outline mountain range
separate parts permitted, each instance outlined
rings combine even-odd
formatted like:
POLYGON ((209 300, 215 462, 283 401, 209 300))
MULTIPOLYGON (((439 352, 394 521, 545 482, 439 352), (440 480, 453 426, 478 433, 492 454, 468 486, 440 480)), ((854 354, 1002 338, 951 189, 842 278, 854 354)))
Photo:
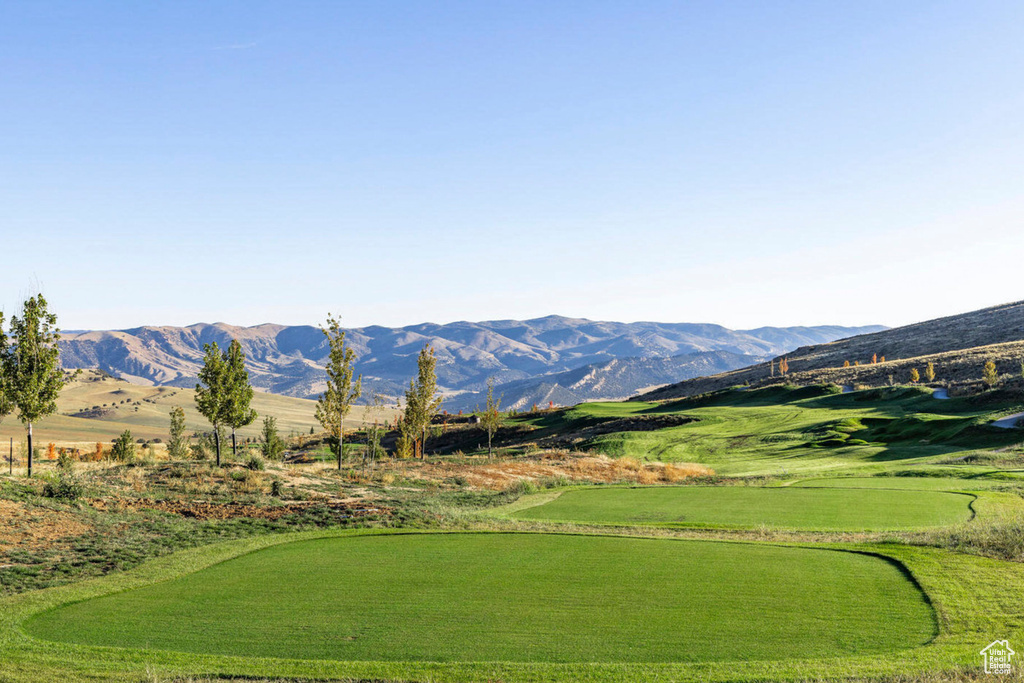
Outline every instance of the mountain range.
MULTIPOLYGON (((472 407, 479 402, 489 377, 493 379, 506 407, 521 407, 536 403, 572 404, 585 400, 625 397, 644 389, 689 378, 739 368, 799 347, 886 329, 881 326, 764 327, 750 330, 734 330, 711 324, 639 322, 623 323, 550 316, 536 319, 413 325, 399 328, 372 326, 347 330, 347 342, 357 354, 356 371, 364 376, 364 397, 375 391, 391 397, 400 395, 416 371, 416 356, 427 343, 436 349, 438 385, 446 395, 445 407, 450 410, 472 407)), ((245 352, 253 386, 263 391, 295 397, 314 397, 324 389, 323 362, 328 354, 325 339, 319 327, 264 324, 245 328, 219 323, 182 327, 150 326, 124 330, 65 332, 60 343, 63 367, 98 369, 134 383, 184 387, 194 387, 203 356, 203 345, 214 341, 223 347, 236 338, 245 352)))
POLYGON ((1019 379, 1024 365, 1024 302, 1015 302, 834 341, 803 346, 784 355, 789 368, 785 379, 780 375, 778 357, 742 368, 717 374, 707 374, 656 389, 638 398, 653 400, 677 398, 715 391, 738 385, 761 386, 785 381, 797 384, 831 383, 848 386, 865 385, 873 386, 914 381, 912 371, 916 369, 921 379, 929 363, 936 374, 935 384, 947 388, 951 394, 974 391, 981 382, 984 365, 991 360, 1000 376, 1019 379))

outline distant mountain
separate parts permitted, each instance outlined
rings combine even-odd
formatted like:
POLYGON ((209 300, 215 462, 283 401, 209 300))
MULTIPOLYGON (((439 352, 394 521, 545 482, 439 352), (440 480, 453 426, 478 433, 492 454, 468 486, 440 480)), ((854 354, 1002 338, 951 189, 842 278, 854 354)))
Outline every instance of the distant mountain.
MULTIPOLYGON (((483 391, 490 376, 500 386, 623 359, 664 359, 707 352, 719 352, 756 358, 778 354, 800 346, 883 329, 879 326, 855 328, 829 326, 731 330, 717 325, 678 323, 615 323, 552 316, 526 321, 457 322, 443 325, 428 323, 400 328, 373 326, 348 330, 347 341, 358 355, 357 372, 364 374, 365 395, 374 390, 389 396, 399 395, 415 372, 417 355, 426 343, 436 348, 438 383, 448 393, 483 391)), ((239 327, 218 323, 176 327, 144 327, 126 330, 65 333, 61 342, 62 362, 66 368, 97 368, 135 383, 193 387, 203 358, 203 344, 215 341, 224 347, 236 338, 244 349, 253 384, 262 391, 298 397, 312 397, 323 391, 323 363, 328 349, 318 327, 265 324, 252 327, 239 327)), ((671 373, 653 364, 647 378, 642 363, 630 360, 630 379, 608 383, 609 396, 619 396, 626 385, 637 389, 664 383, 671 373)), ((592 389, 581 391, 591 398, 605 398, 604 389, 592 389)), ((550 381, 561 386, 579 381, 561 378, 550 381)), ((707 359, 709 372, 717 368, 715 359, 707 359)))
MULTIPOLYGON (((920 373, 929 361, 935 365, 942 383, 962 384, 980 379, 982 367, 987 360, 995 361, 1000 374, 1019 374, 1021 358, 1024 350, 1024 302, 1016 302, 829 342, 805 346, 785 354, 790 372, 787 380, 800 383, 819 382, 881 384, 889 381, 908 382, 910 367, 917 367, 920 373)), ((743 384, 755 386, 781 381, 770 360, 734 371, 684 381, 649 392, 640 398, 655 400, 683 397, 743 384)), ((779 357, 773 362, 777 369, 779 357)))
MULTIPOLYGON (((641 391, 695 377, 714 374, 746 366, 767 358, 724 351, 707 351, 664 358, 635 358, 617 359, 572 370, 508 382, 496 388, 496 395, 500 397, 502 408, 527 409, 534 405, 546 407, 551 401, 557 405, 571 405, 596 400, 625 399, 641 391)), ((473 409, 486 403, 486 392, 468 392, 450 397, 444 402, 448 409, 473 409)))

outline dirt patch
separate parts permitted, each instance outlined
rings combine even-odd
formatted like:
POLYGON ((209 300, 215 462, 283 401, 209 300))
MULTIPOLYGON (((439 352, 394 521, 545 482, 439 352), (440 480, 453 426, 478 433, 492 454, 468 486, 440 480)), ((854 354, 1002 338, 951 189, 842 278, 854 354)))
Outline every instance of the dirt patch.
POLYGON ((27 507, 22 504, 10 501, 0 500, 0 519, 5 520, 0 527, 0 553, 16 548, 34 549, 48 546, 61 539, 83 535, 91 531, 92 527, 69 513, 34 507, 27 507))
POLYGON ((272 506, 260 506, 242 503, 216 503, 200 501, 131 499, 109 498, 92 500, 91 505, 99 511, 152 510, 170 513, 201 520, 221 520, 239 518, 246 518, 275 520, 286 516, 324 508, 347 517, 363 517, 390 513, 388 508, 363 504, 351 501, 341 502, 324 502, 314 501, 290 503, 272 506))

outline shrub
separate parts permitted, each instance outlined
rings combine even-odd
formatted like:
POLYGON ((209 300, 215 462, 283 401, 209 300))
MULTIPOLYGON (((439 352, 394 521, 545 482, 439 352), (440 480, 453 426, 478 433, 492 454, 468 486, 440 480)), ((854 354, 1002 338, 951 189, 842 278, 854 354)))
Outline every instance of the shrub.
POLYGON ((511 483, 504 489, 504 493, 517 496, 536 493, 538 489, 532 481, 525 479, 517 479, 511 483))
POLYGON ((59 452, 57 460, 57 466, 60 470, 70 472, 72 468, 72 457, 69 450, 62 448, 59 452))
POLYGON ((251 455, 244 464, 246 468, 253 471, 261 471, 265 470, 265 460, 259 456, 251 455))
POLYGON ((68 472, 61 472, 58 476, 47 479, 43 488, 42 495, 49 498, 67 501, 76 500, 82 496, 84 489, 82 484, 68 472))
POLYGON ((283 490, 283 486, 280 479, 274 479, 271 484, 270 494, 275 497, 281 497, 283 490))

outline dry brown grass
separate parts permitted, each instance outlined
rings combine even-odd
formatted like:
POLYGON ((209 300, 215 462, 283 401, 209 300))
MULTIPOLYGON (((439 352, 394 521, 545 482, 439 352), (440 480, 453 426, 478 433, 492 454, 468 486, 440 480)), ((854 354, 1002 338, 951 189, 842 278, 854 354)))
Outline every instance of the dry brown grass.
POLYGON ((28 507, 20 503, 0 499, 0 519, 4 520, 0 528, 0 553, 14 548, 33 549, 50 546, 55 542, 65 538, 82 535, 90 531, 91 527, 69 513, 37 507, 28 507))
POLYGON ((692 463, 679 463, 675 464, 669 463, 662 466, 661 479, 666 482, 673 483, 696 477, 712 476, 715 474, 714 470, 703 465, 692 463))

